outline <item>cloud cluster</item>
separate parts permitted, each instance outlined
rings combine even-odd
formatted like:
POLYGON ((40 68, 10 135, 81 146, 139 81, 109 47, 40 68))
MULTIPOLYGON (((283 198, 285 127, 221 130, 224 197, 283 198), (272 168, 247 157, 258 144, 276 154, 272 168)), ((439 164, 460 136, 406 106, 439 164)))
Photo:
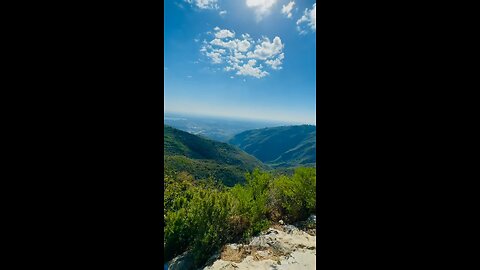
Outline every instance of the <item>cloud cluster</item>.
POLYGON ((306 23, 311 29, 314 33, 316 30, 316 2, 309 11, 308 7, 304 12, 304 15, 296 22, 297 26, 297 30, 300 31, 300 34, 306 34, 307 32, 304 28, 304 24, 306 23))
POLYGON ((271 42, 268 37, 264 37, 256 41, 251 38, 249 34, 243 34, 237 38, 235 32, 227 29, 221 29, 215 26, 213 34, 214 38, 210 41, 204 40, 200 52, 210 59, 213 64, 223 64, 225 71, 232 71, 239 76, 251 76, 257 78, 261 78, 269 75, 264 66, 270 67, 271 70, 281 70, 282 61, 285 56, 283 52, 284 45, 277 35, 271 42))
POLYGON ((288 19, 292 17, 292 13, 291 12, 295 3, 296 2, 292 1, 290 2, 286 5, 282 5, 282 8, 281 13, 286 15, 288 19))
POLYGON ((196 6, 201 9, 219 9, 218 3, 217 5, 218 0, 183 0, 186 2, 190 4, 194 4, 196 6))
POLYGON ((257 20, 258 21, 262 20, 264 16, 268 15, 270 12, 270 8, 278 1, 276 0, 246 0, 246 3, 247 7, 255 9, 256 16, 257 20))

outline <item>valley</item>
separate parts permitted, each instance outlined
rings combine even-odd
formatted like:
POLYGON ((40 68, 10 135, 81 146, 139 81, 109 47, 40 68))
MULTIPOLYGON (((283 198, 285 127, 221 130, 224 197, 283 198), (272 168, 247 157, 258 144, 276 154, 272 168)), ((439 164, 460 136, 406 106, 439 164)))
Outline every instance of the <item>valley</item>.
MULTIPOLYGON (((305 231, 298 230, 295 226, 283 224, 299 224, 316 214, 316 140, 316 127, 309 125, 283 126, 267 127, 247 130, 234 134, 225 142, 217 141, 202 135, 190 133, 168 125, 167 121, 182 121, 181 118, 166 118, 164 125, 164 208, 165 214, 164 241, 166 269, 222 269, 226 268, 253 269, 274 267, 280 269, 296 269, 300 264, 308 268, 315 267, 315 234, 309 235, 315 226, 307 227, 300 225, 305 231), (303 243, 305 237, 310 240, 303 243)), ((222 127, 223 123, 212 121, 209 126, 222 127)), ((195 126, 200 125, 195 122, 190 122, 195 126)))

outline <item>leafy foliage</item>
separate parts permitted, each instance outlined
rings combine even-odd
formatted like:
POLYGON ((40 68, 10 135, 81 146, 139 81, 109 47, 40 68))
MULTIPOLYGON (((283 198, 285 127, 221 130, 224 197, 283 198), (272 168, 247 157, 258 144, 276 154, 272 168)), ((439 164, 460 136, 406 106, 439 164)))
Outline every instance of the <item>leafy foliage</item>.
POLYGON ((233 187, 227 187, 214 180, 213 178, 197 181, 189 173, 168 173, 164 176, 165 186, 164 206, 165 212, 165 258, 169 260, 187 250, 191 250, 194 254, 196 266, 200 266, 217 250, 225 243, 246 239, 268 227, 271 221, 276 221, 280 217, 291 222, 299 220, 316 211, 315 202, 316 175, 314 168, 297 168, 292 176, 274 174, 256 169, 251 173, 247 173, 245 186, 238 184, 233 187))

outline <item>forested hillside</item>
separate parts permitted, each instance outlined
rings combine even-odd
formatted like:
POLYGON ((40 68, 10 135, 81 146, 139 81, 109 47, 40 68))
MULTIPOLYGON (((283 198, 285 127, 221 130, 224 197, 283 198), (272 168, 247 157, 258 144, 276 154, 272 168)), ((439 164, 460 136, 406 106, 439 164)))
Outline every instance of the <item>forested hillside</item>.
POLYGON ((314 166, 316 161, 316 126, 308 125, 300 125, 298 126, 284 126, 251 130, 240 133, 234 136, 229 143, 240 148, 246 152, 254 156, 266 164, 276 168, 281 168, 301 166, 314 166))
POLYGON ((164 154, 165 170, 173 172, 187 172, 197 179, 205 179, 211 177, 221 180, 226 186, 232 186, 238 183, 245 182, 245 173, 253 171, 254 168, 268 169, 268 167, 254 157, 228 144, 215 141, 200 137, 165 125, 164 130, 164 154))

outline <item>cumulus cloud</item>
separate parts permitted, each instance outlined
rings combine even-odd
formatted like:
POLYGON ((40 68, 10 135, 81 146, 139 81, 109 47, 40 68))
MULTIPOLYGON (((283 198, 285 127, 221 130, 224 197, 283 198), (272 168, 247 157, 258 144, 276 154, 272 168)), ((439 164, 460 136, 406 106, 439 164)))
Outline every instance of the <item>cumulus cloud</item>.
POLYGON ((230 31, 227 29, 221 29, 217 27, 214 29, 218 32, 215 33, 215 37, 219 39, 228 38, 233 38, 235 35, 235 33, 230 31))
POLYGON ((220 46, 225 48, 232 49, 236 49, 237 47, 237 41, 235 40, 231 40, 227 42, 221 40, 217 38, 213 40, 209 43, 212 45, 220 46))
POLYGON ((284 46, 281 41, 281 40, 278 36, 273 39, 272 43, 268 38, 264 38, 264 41, 260 44, 255 46, 255 50, 251 53, 249 54, 251 58, 257 58, 263 60, 265 60, 274 56, 280 53, 282 50, 284 46))
POLYGON ((276 0, 246 0, 246 3, 247 7, 255 9, 256 16, 257 20, 258 21, 262 20, 264 16, 268 15, 270 12, 271 7, 278 1, 276 0))
POLYGON ((264 62, 272 67, 270 68, 277 70, 282 69, 281 65, 284 58, 284 53, 282 53, 274 60, 268 60, 264 62))
POLYGON ((223 62, 222 61, 221 54, 218 52, 210 51, 212 52, 206 52, 206 56, 207 56, 213 60, 211 61, 215 64, 219 64, 223 62))
POLYGON ((305 23, 309 26, 313 32, 316 32, 316 4, 317 3, 313 4, 312 9, 305 9, 303 16, 296 22, 297 26, 297 30, 302 34, 306 34, 307 32, 304 28, 305 23))
POLYGON ((224 65, 223 70, 230 72, 235 72, 235 75, 242 76, 249 76, 257 78, 261 78, 271 74, 264 69, 267 67, 274 71, 282 69, 282 61, 285 57, 283 51, 284 45, 278 36, 274 37, 272 41, 266 36, 256 41, 248 34, 242 34, 240 38, 235 38, 235 32, 227 29, 221 29, 215 26, 214 32, 209 35, 214 37, 210 41, 204 40, 200 52, 210 59, 213 64, 220 64, 224 65))
POLYGON ((248 40, 241 40, 243 41, 238 41, 237 44, 238 50, 241 52, 246 52, 249 48, 251 44, 250 43, 248 40))
POLYGON ((219 9, 218 3, 217 5, 218 0, 184 0, 184 1, 197 7, 201 9, 219 9))
POLYGON ((286 15, 288 19, 292 17, 292 13, 291 12, 295 3, 296 2, 292 1, 290 2, 286 5, 282 5, 282 8, 281 13, 286 15))
POLYGON ((254 66, 256 65, 256 60, 252 59, 250 59, 246 64, 242 65, 240 65, 236 64, 235 67, 237 70, 236 74, 239 75, 256 77, 257 78, 261 78, 269 74, 267 71, 263 71, 262 69, 262 65, 257 66, 259 67, 254 66))

